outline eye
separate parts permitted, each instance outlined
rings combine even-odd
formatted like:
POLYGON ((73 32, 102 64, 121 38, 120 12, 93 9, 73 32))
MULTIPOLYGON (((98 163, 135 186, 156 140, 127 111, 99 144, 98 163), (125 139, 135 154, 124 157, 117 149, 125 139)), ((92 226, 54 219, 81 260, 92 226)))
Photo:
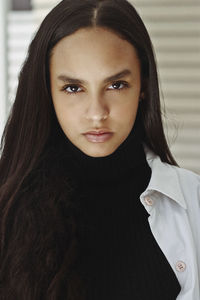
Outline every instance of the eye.
POLYGON ((125 88, 128 88, 129 86, 127 82, 125 81, 118 81, 114 82, 111 86, 115 87, 114 88, 110 90, 114 90, 119 91, 125 88))
MULTIPOLYGON (((77 93, 81 92, 81 90, 79 86, 74 84, 72 85, 67 84, 69 85, 65 85, 61 90, 68 94, 73 95, 77 94, 77 93)), ((118 81, 114 82, 111 86, 114 87, 110 89, 112 90, 121 91, 122 89, 130 87, 129 86, 129 84, 125 81, 118 81)))
POLYGON ((78 85, 67 85, 63 87, 62 90, 68 94, 75 94, 81 91, 78 91, 78 87, 79 89, 78 85))

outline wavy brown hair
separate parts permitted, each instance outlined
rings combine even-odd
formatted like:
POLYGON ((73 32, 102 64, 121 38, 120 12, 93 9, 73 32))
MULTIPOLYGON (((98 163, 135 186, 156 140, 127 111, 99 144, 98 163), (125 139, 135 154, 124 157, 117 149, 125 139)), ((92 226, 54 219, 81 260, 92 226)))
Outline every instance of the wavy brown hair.
POLYGON ((142 67, 142 79, 145 98, 141 103, 142 120, 145 131, 144 143, 165 162, 177 165, 168 147, 163 130, 156 65, 150 39, 146 29, 141 19, 132 5, 127 0, 63 0, 45 18, 30 45, 27 57, 20 73, 16 97, 5 128, 1 143, 0 176, 0 300, 38 300, 42 299, 55 300, 59 299, 76 300, 84 299, 86 291, 86 286, 78 271, 79 246, 77 230, 79 222, 79 202, 76 196, 76 185, 67 173, 67 149, 65 144, 66 138, 59 125, 54 110, 50 91, 49 62, 53 47, 61 40, 81 28, 98 26, 110 29, 122 38, 127 40, 136 48, 142 67))

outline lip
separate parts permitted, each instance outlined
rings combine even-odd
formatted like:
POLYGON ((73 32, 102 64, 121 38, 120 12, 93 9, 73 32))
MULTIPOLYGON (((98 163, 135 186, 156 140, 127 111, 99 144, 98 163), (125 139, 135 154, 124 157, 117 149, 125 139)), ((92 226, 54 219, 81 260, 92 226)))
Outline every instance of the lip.
POLYGON ((99 130, 95 130, 89 131, 83 134, 89 134, 98 135, 107 133, 111 133, 109 130, 105 129, 101 129, 99 130))
POLYGON ((113 132, 111 132, 103 130, 98 130, 100 131, 91 131, 84 134, 84 135, 89 142, 96 143, 102 143, 108 140, 113 136, 113 132))

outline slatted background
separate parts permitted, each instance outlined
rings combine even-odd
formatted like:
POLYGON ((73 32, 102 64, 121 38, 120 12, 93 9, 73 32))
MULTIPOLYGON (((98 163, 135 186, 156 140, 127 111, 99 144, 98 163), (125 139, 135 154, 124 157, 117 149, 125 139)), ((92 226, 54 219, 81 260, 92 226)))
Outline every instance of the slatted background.
MULTIPOLYGON (((129 0, 136 8, 142 17, 146 26, 148 29, 153 42, 157 60, 160 81, 163 111, 165 106, 165 115, 163 118, 165 126, 165 131, 172 151, 180 166, 190 169, 200 174, 200 0, 129 0)), ((9 14, 9 49, 8 53, 9 59, 9 98, 11 102, 14 97, 19 67, 24 59, 27 46, 34 31, 42 19, 53 6, 60 1, 54 0, 32 0, 34 12, 28 12, 24 13, 18 12, 9 14)))
POLYGON ((8 80, 8 111, 13 102, 15 95, 16 89, 18 82, 18 75, 27 53, 28 46, 35 31, 36 25, 33 12, 31 11, 10 11, 8 15, 8 80))
POLYGON ((165 130, 168 137, 172 152, 181 166, 192 170, 200 174, 200 0, 135 0, 132 1, 142 17, 150 33, 153 42, 158 64, 159 74, 161 85, 161 89, 164 100, 166 112, 166 117, 164 118, 165 126, 165 130))

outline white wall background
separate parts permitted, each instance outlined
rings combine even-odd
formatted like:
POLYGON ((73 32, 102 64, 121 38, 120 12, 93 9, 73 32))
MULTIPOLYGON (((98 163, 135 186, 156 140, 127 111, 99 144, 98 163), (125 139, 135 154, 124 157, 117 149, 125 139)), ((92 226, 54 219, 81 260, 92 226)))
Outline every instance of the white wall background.
MULTIPOLYGON (((148 29, 153 42, 157 59, 162 93, 165 102, 167 118, 164 118, 165 130, 173 153, 178 162, 181 166, 192 170, 200 174, 200 0, 130 0, 135 6, 142 17, 146 26, 148 29)), ((7 41, 8 47, 8 65, 6 69, 8 70, 8 95, 6 103, 8 111, 13 101, 17 84, 17 78, 21 65, 25 58, 28 45, 33 34, 43 18, 53 6, 60 1, 54 0, 32 0, 33 7, 33 11, 25 12, 9 12, 8 19, 8 37, 7 41)), ((1 98, 1 121, 0 126, 4 121, 5 109, 1 98)), ((5 64, 1 62, 3 73, 6 75, 5 64)))

